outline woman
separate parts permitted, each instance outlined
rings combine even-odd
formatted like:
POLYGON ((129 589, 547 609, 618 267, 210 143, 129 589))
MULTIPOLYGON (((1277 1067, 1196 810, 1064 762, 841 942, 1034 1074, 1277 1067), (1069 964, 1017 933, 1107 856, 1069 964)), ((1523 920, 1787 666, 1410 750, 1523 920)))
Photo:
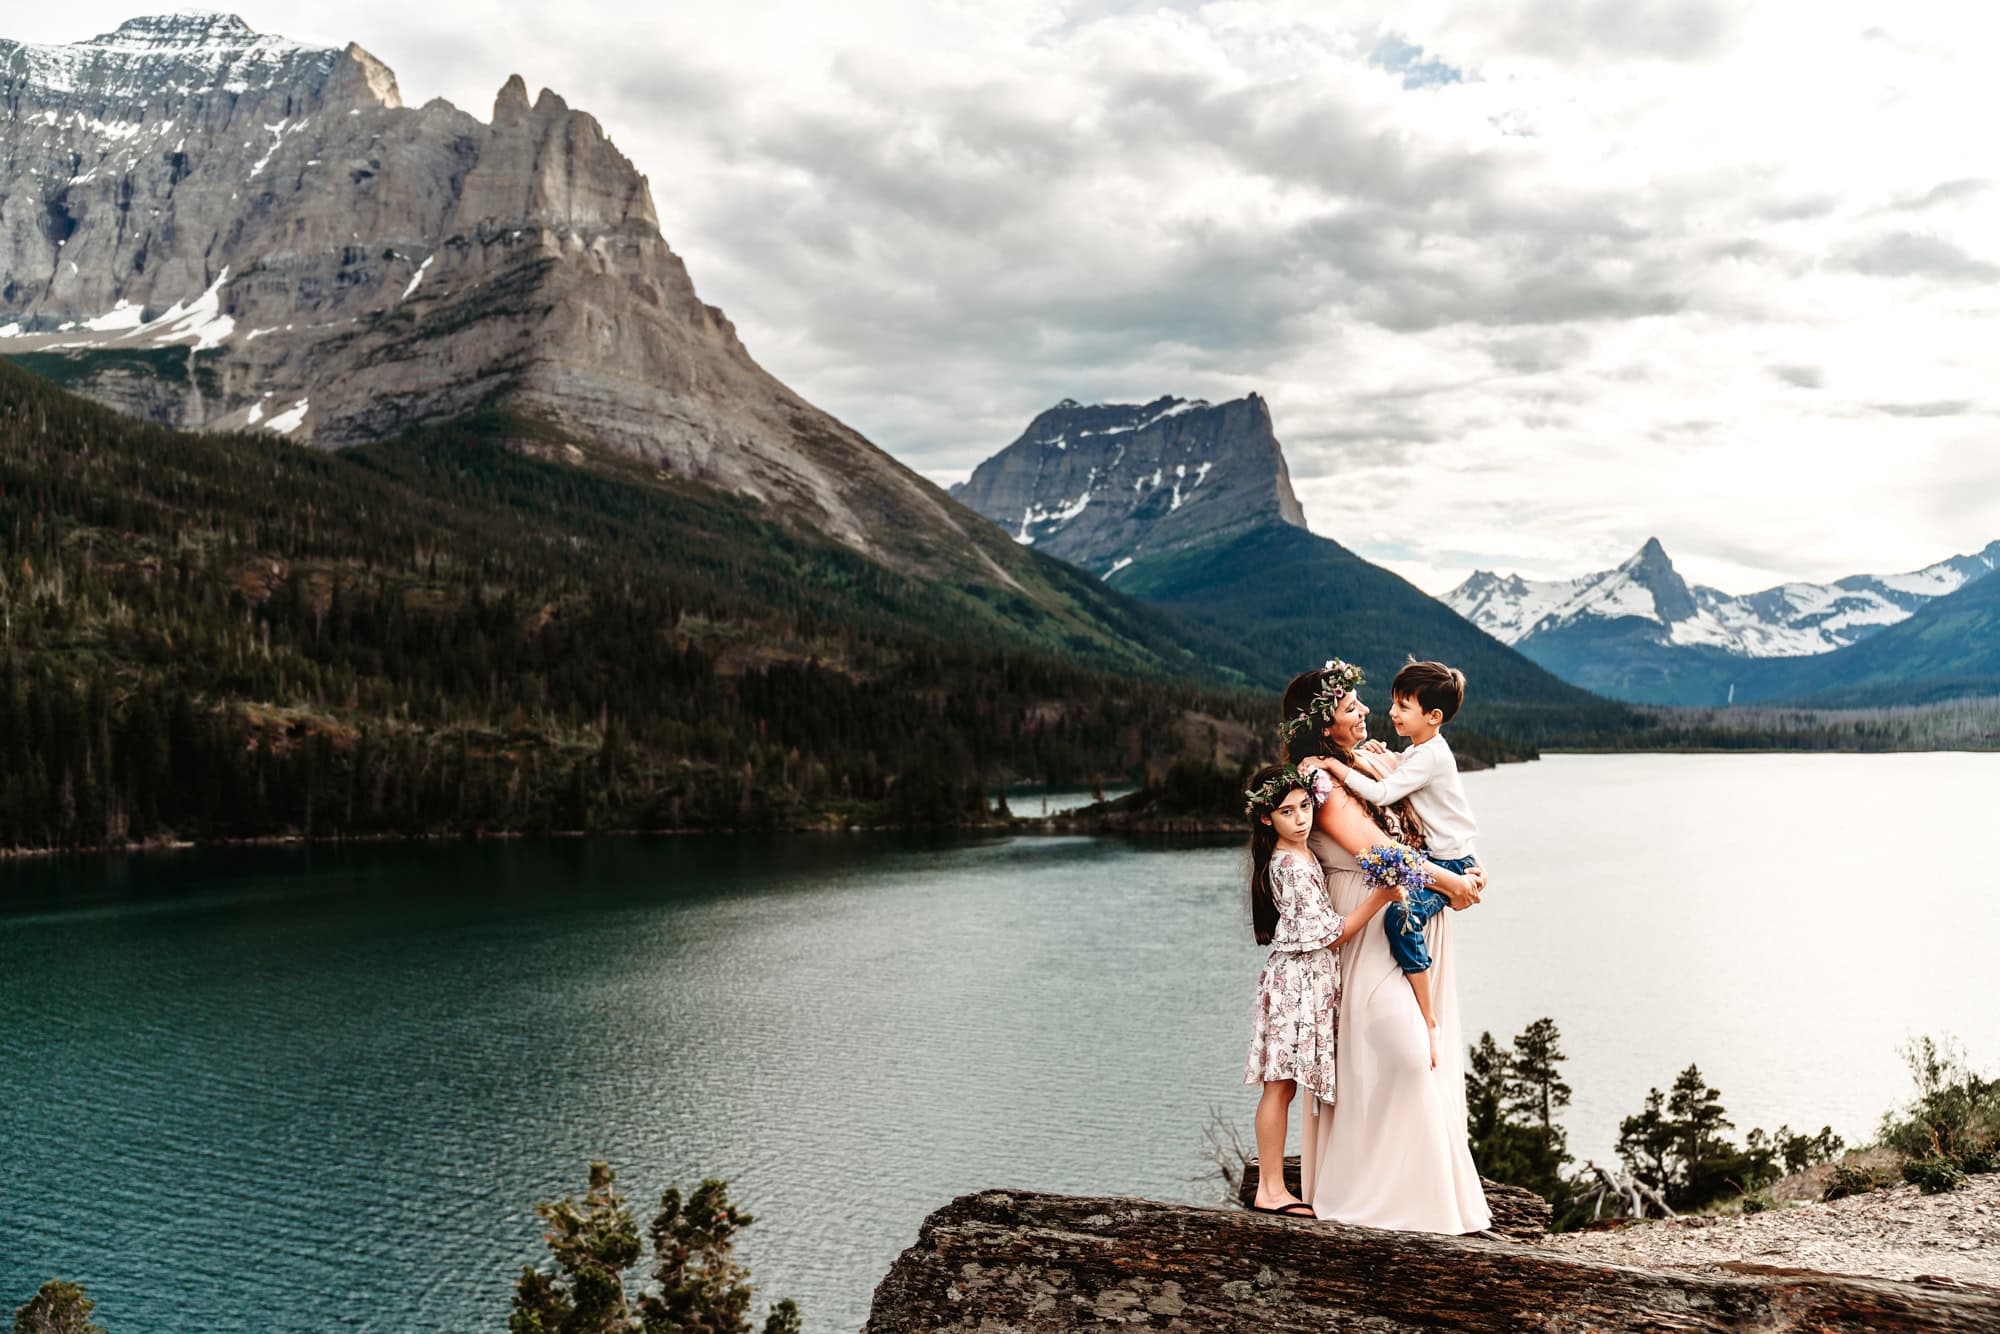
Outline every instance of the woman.
MULTIPOLYGON (((1439 1061, 1433 1069, 1425 1020, 1378 923, 1340 946, 1341 1004, 1337 1030, 1335 1104, 1312 1104, 1305 1125, 1301 1193, 1319 1218, 1380 1228, 1459 1234, 1486 1230, 1491 1218, 1468 1146, 1461 1027, 1457 1004, 1450 913, 1434 919, 1432 994, 1439 1025, 1439 1061)), ((1372 773, 1365 751, 1367 710, 1358 697, 1359 673, 1346 667, 1343 674, 1322 669, 1296 677, 1284 696, 1287 722, 1302 718, 1288 742, 1292 761, 1329 752, 1372 773)), ((1370 892, 1354 855, 1395 836, 1415 838, 1414 815, 1394 809, 1380 811, 1340 788, 1321 806, 1308 844, 1320 860, 1336 912, 1348 913, 1370 892)), ((1484 874, 1463 877, 1438 869, 1436 886, 1458 910, 1477 902, 1484 874)))

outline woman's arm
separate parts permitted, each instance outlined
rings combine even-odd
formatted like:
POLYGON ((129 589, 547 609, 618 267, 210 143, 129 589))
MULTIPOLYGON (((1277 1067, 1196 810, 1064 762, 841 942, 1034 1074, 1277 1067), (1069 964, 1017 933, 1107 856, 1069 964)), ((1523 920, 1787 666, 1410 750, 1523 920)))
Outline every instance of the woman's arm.
MULTIPOLYGON (((1374 823, 1360 800, 1341 789, 1336 789, 1332 796, 1319 807, 1316 817, 1318 827, 1349 854, 1358 857, 1371 846, 1394 841, 1374 823)), ((1477 903, 1484 886, 1484 877, 1476 866, 1470 875, 1460 875, 1432 865, 1433 886, 1446 897, 1454 910, 1462 910, 1477 903)))
POLYGON ((1394 891, 1384 888, 1376 888, 1350 913, 1343 917, 1340 931, 1334 941, 1335 945, 1343 943, 1357 934, 1380 911, 1396 898, 1394 891))

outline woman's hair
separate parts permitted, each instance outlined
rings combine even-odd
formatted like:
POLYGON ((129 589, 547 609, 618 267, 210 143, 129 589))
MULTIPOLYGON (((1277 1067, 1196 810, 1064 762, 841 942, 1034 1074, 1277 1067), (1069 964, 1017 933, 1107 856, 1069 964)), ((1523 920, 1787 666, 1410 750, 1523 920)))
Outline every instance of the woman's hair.
MULTIPOLYGON (((1351 749, 1332 740, 1330 723, 1300 728, 1292 732, 1286 744, 1286 758, 1292 765, 1312 755, 1331 755, 1350 767, 1356 766, 1356 759, 1351 749)), ((1385 810, 1348 789, 1348 794, 1361 801, 1370 818, 1386 832, 1414 846, 1421 846, 1426 838, 1425 825, 1405 798, 1385 810)), ((1299 674, 1286 686, 1281 702, 1281 719, 1292 720, 1304 714, 1312 700, 1320 694, 1330 669, 1318 668, 1299 674)))
MULTIPOLYGON (((1296 789, 1288 787, 1277 791, 1269 806, 1253 803, 1246 808, 1250 829, 1249 858, 1249 896, 1253 933, 1258 944, 1269 944, 1276 930, 1279 916, 1269 878, 1269 867, 1278 842, 1277 830, 1263 818, 1287 798, 1291 790, 1305 790, 1302 784, 1296 789)), ((1251 775, 1247 786, 1254 791, 1282 779, 1292 768, 1286 765, 1266 765, 1251 775)))

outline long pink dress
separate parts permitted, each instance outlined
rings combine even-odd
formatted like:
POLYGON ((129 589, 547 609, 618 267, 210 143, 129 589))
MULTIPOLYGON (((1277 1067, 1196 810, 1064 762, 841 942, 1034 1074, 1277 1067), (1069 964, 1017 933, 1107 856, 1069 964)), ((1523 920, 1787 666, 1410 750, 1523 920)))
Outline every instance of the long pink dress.
MULTIPOLYGON (((1492 1220, 1468 1146, 1461 1026, 1455 981, 1450 912, 1443 912, 1427 927, 1433 1004, 1440 1022, 1438 1067, 1432 1070, 1423 1018, 1409 984, 1391 954, 1379 914, 1339 948, 1342 989, 1336 1052, 1337 1103, 1312 1102, 1305 1118, 1301 1194, 1320 1218, 1379 1228, 1457 1234, 1484 1231, 1492 1220)), ((1316 828, 1308 842, 1321 863, 1335 911, 1346 917, 1369 893, 1366 876, 1347 852, 1316 828)))

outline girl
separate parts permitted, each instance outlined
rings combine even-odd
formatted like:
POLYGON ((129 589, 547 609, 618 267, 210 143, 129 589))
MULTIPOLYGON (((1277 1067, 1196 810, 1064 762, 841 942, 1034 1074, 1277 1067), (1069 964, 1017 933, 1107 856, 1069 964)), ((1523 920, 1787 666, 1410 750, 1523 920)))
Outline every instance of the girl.
POLYGON ((1246 808, 1251 830, 1249 887, 1253 932, 1258 943, 1273 947, 1260 977, 1245 1083, 1263 1085, 1255 1122, 1260 1177, 1253 1208, 1263 1212, 1311 1218, 1313 1209, 1290 1192, 1283 1173, 1290 1103, 1302 1084, 1317 1102, 1334 1100, 1335 1042, 1339 996, 1338 943, 1362 927, 1393 897, 1389 891, 1377 890, 1345 919, 1334 912, 1317 859, 1307 845, 1318 803, 1332 793, 1332 780, 1324 772, 1304 773, 1290 765, 1265 767, 1252 776, 1246 808))

